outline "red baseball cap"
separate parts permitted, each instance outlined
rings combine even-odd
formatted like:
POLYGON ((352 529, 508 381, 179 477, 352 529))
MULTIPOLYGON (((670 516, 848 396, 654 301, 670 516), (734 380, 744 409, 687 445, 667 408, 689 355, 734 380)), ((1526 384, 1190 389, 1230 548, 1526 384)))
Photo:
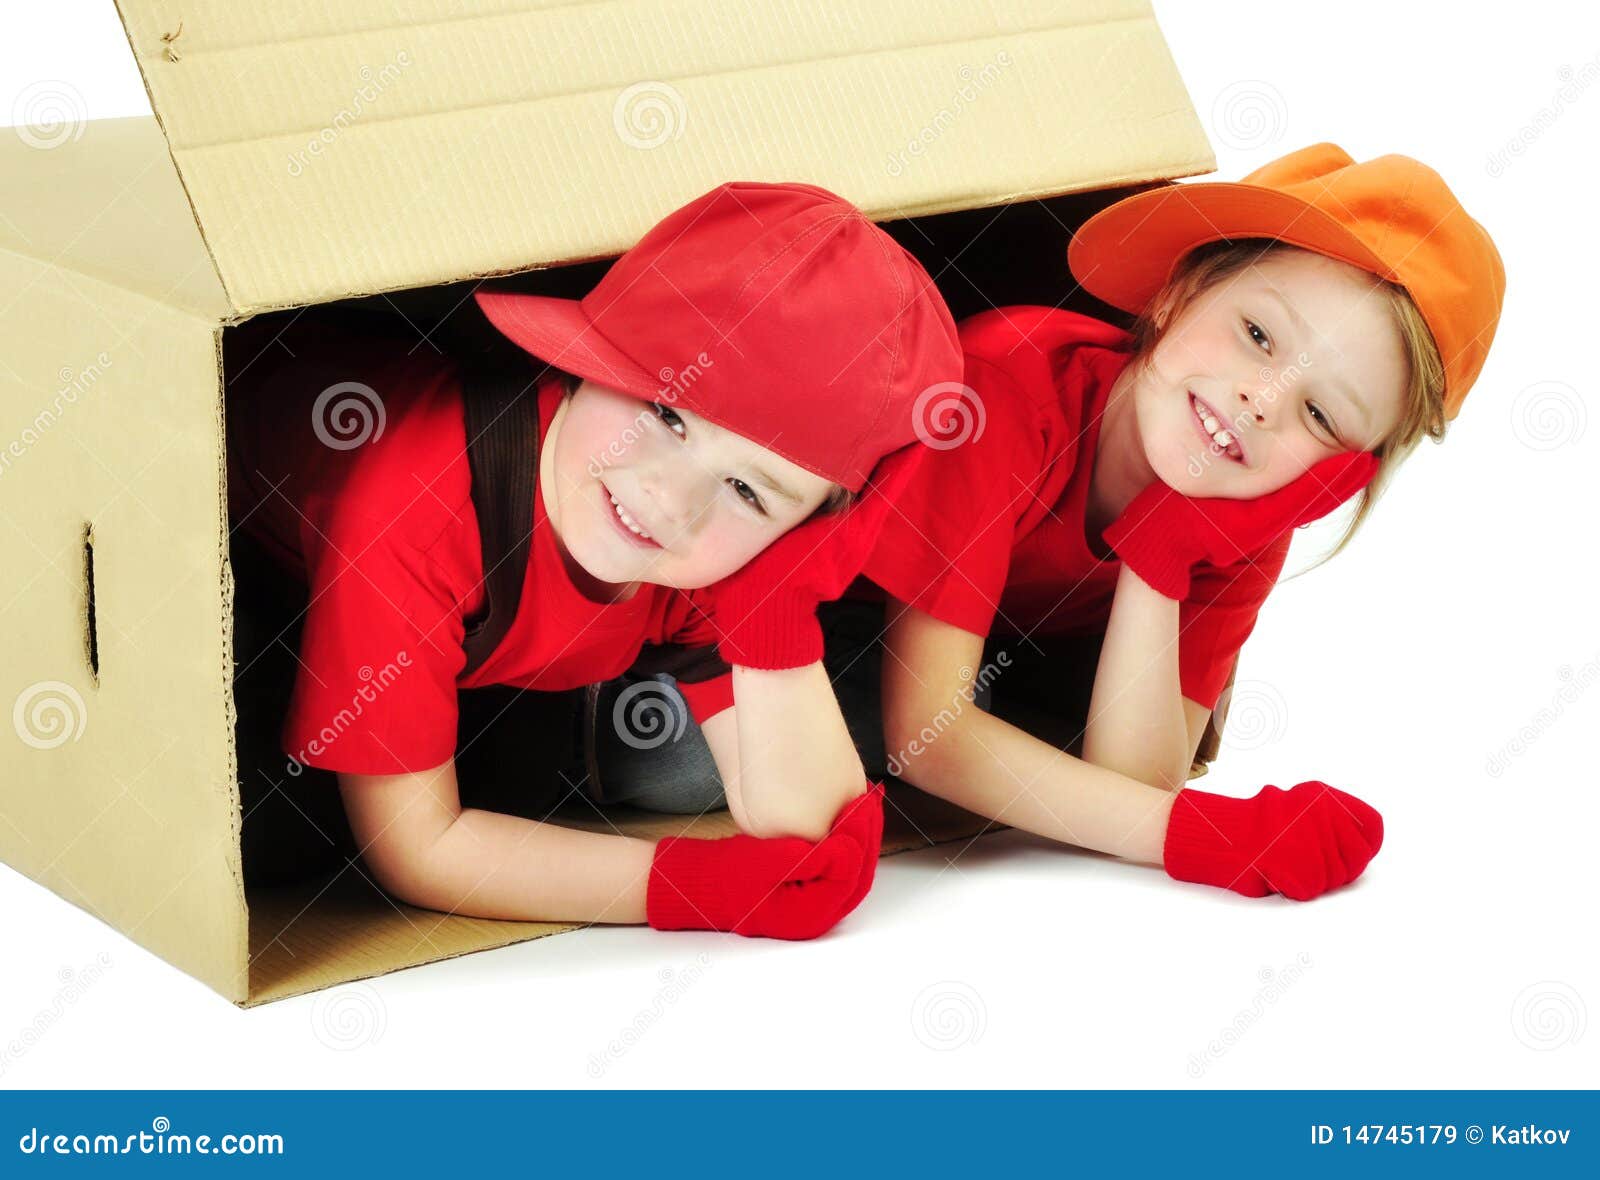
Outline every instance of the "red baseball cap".
POLYGON ((565 371, 643 399, 679 404, 848 489, 860 491, 880 458, 918 439, 913 406, 929 387, 962 380, 963 359, 953 318, 924 267, 855 206, 823 188, 801 183, 727 182, 676 210, 648 231, 581 300, 478 290, 476 302, 500 331, 531 354, 565 371))

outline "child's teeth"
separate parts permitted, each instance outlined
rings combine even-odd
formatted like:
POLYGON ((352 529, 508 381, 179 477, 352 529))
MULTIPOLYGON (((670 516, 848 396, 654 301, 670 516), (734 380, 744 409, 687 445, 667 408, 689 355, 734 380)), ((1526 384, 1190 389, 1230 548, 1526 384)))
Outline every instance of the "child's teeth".
MULTIPOLYGON (((1203 413, 1197 400, 1191 395, 1192 404, 1197 415, 1201 417, 1203 427, 1212 437, 1217 446, 1224 451, 1228 451, 1235 439, 1227 429, 1219 429, 1221 423, 1214 415, 1203 413)), ((1238 458, 1230 453, 1230 457, 1238 458)))
POLYGON ((609 499, 620 520, 634 533, 645 539, 651 539, 650 534, 644 530, 633 520, 614 495, 610 495, 609 499))

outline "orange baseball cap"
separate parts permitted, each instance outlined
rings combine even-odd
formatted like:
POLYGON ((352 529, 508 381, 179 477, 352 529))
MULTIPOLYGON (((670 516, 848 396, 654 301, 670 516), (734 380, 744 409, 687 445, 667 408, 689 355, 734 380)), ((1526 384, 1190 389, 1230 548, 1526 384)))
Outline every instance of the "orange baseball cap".
POLYGON ((1140 313, 1166 282, 1180 258, 1194 247, 1216 240, 1267 236, 1341 260, 1405 287, 1418 307, 1437 344, 1445 366, 1444 417, 1452 420, 1483 365, 1500 317, 1505 287, 1503 261, 1485 228, 1469 216, 1436 171, 1407 156, 1393 154, 1358 163, 1339 146, 1324 141, 1269 162, 1237 182, 1189 182, 1163 186, 1127 197, 1092 216, 1075 234, 1068 248, 1068 266, 1084 288, 1101 300, 1130 313, 1140 313))

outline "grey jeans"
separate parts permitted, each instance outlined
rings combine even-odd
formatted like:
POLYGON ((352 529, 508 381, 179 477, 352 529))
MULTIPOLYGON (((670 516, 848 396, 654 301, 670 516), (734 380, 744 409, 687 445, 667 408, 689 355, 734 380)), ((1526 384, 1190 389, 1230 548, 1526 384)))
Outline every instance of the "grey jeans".
MULTIPOLYGON (((585 728, 589 789, 596 802, 628 804, 656 812, 695 814, 725 806, 723 787, 711 751, 670 675, 660 674, 650 677, 621 677, 592 688, 591 723, 585 728)), ((826 639, 824 662, 850 733, 870 778, 892 778, 906 752, 886 750, 882 729, 880 681, 884 608, 879 604, 851 599, 823 604, 818 613, 826 639)), ((951 707, 990 708, 997 665, 987 660, 969 681, 971 691, 951 707)))

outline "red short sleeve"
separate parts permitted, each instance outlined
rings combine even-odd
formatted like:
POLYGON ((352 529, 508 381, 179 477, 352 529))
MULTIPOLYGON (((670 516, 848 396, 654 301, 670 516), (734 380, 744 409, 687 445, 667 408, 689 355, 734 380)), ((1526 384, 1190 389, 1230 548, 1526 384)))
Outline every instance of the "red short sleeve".
POLYGON ((677 686, 697 724, 703 725, 711 717, 733 706, 734 700, 731 671, 708 680, 696 682, 688 681, 678 681, 677 686))
POLYGON ((1197 567, 1192 575, 1190 594, 1180 605, 1179 666, 1182 695, 1208 708, 1214 708, 1243 644, 1254 627, 1260 607, 1275 584, 1286 559, 1292 535, 1287 534, 1253 557, 1221 569, 1197 567))
POLYGON ((965 406, 971 436, 954 446, 933 448, 890 513, 863 574, 890 595, 952 625, 982 637, 989 633, 1006 584, 1018 522, 1033 502, 1033 486, 1044 466, 1045 436, 1031 405, 1008 375, 993 364, 969 353, 965 378, 978 404, 965 406))
POLYGON ((285 753, 307 765, 348 773, 389 774, 421 771, 442 764, 454 756, 458 717, 456 677, 465 663, 462 619, 454 597, 427 554, 393 535, 394 530, 350 512, 329 512, 323 522, 305 521, 302 527, 310 597, 301 644, 300 663, 281 737, 285 753))

